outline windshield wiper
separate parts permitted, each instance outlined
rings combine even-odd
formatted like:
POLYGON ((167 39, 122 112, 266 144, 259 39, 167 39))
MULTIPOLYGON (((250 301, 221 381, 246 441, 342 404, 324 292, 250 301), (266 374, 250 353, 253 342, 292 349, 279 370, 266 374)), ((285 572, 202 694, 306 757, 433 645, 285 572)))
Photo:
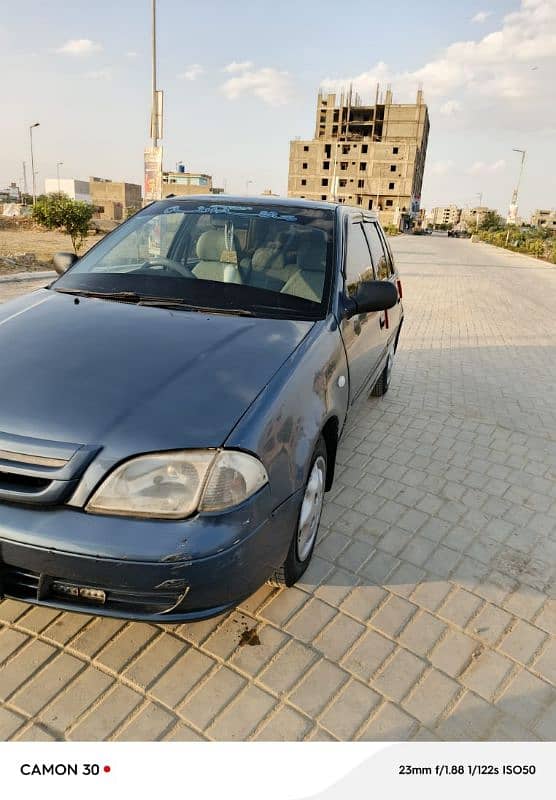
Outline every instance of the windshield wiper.
POLYGON ((193 304, 173 298, 142 297, 138 302, 140 305, 164 308, 173 308, 201 313, 225 314, 250 317, 255 316, 253 312, 247 309, 229 308, 225 307, 223 308, 204 306, 193 304))
POLYGON ((289 308, 287 306, 268 304, 257 304, 252 306, 263 314, 265 312, 273 314, 277 312, 281 316, 290 319, 314 321, 318 314, 318 311, 314 312, 303 311, 299 309, 289 308))
POLYGON ((105 292, 88 290, 61 288, 55 288, 55 291, 61 293, 65 293, 77 296, 90 297, 95 298, 119 300, 138 303, 143 297, 136 292, 128 291, 105 292))
POLYGON ((198 305, 189 303, 178 298, 169 298, 144 295, 131 291, 123 291, 105 292, 89 290, 58 288, 54 291, 80 296, 104 299, 125 301, 145 306, 177 309, 204 313, 225 314, 250 317, 255 316, 253 312, 247 309, 227 308, 218 308, 198 305))

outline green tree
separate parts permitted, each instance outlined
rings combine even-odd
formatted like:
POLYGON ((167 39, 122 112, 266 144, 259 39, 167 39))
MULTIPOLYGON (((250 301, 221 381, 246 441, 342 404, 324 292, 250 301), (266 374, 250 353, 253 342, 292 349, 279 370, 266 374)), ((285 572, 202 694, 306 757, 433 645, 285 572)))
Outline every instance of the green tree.
POLYGON ((54 193, 38 199, 33 211, 33 219, 38 223, 51 230, 60 229, 70 236, 75 253, 80 250, 89 232, 89 225, 94 211, 93 206, 85 202, 73 200, 63 193, 54 193))
POLYGON ((483 231, 489 230, 494 231, 503 229, 505 225, 504 221, 500 215, 495 211, 490 210, 484 213, 478 228, 483 231))

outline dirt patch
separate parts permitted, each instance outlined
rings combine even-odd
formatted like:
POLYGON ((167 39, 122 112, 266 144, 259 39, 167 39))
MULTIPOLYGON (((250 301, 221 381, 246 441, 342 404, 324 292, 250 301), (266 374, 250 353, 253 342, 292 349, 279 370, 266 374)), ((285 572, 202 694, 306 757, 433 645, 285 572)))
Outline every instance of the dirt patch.
POLYGON ((240 647, 245 645, 252 646, 257 646, 261 644, 260 638, 259 638, 256 627, 252 627, 254 628, 244 630, 240 636, 239 643, 240 647))
MULTIPOLYGON (((70 237, 62 233, 21 226, 16 229, 0 229, 0 274, 30 271, 43 271, 52 268, 52 258, 55 252, 69 252, 73 250, 70 237)), ((94 235, 87 238, 81 251, 81 255, 103 238, 103 235, 94 235)))
POLYGON ((496 570, 517 580, 525 582, 533 586, 546 593, 552 592, 552 584, 549 578, 549 566, 540 560, 517 551, 506 549, 495 558, 492 563, 492 567, 496 570))

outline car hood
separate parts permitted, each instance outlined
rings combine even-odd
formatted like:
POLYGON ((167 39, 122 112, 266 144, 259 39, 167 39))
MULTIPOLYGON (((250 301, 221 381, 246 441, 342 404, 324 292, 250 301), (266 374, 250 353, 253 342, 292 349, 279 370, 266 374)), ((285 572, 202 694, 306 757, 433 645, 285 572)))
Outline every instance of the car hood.
POLYGON ((170 449, 220 446, 263 388, 312 327, 312 322, 255 318, 154 308, 92 298, 76 298, 44 289, 0 307, 0 432, 39 440, 106 446, 123 454, 170 449))

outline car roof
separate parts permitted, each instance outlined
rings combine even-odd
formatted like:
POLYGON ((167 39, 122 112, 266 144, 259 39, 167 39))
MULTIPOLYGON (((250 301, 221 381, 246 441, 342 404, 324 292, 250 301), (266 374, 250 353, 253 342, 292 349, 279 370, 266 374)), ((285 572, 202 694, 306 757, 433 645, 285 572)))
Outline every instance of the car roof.
POLYGON ((343 215, 350 215, 359 214, 367 218, 378 219, 374 212, 361 209, 360 207, 331 202, 311 200, 304 198, 289 198, 277 196, 242 196, 223 194, 195 194, 191 195, 166 197, 157 202, 171 201, 172 203, 187 202, 202 202, 223 203, 227 202, 244 204, 287 207, 294 208, 318 209, 336 211, 343 215))

